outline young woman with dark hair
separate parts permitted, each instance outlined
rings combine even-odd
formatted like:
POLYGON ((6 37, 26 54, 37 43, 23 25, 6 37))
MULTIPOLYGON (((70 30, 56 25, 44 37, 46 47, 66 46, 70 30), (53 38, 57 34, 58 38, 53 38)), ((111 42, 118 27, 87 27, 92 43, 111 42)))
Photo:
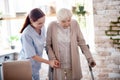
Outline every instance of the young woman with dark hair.
POLYGON ((40 80, 39 71, 41 67, 41 64, 42 62, 48 64, 52 67, 59 67, 55 64, 59 62, 56 60, 49 60, 51 61, 42 58, 43 50, 45 46, 44 47, 45 43, 45 30, 44 26, 45 20, 45 15, 42 10, 38 8, 33 8, 35 9, 32 9, 26 18, 26 19, 22 28, 20 32, 22 35, 21 34, 21 39, 22 49, 20 53, 19 60, 24 60, 28 59, 31 63, 32 69, 32 79, 35 80, 40 80))

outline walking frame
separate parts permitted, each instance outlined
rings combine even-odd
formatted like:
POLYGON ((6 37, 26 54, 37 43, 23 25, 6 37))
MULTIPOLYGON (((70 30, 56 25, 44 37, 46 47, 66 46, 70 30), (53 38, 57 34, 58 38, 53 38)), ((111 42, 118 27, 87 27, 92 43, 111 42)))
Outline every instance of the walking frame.
MULTIPOLYGON (((93 73, 92 68, 89 64, 89 62, 88 64, 90 73, 91 75, 92 80, 94 80, 94 76, 93 73)), ((87 45, 88 47, 89 49, 89 45, 87 45)), ((88 62, 88 60, 86 61, 88 62)))
MULTIPOLYGON (((49 80, 53 80, 53 68, 51 67, 49 67, 49 80)), ((92 80, 94 80, 94 76, 93 73, 92 68, 89 64, 89 62, 88 64, 90 73, 91 75, 92 80)), ((89 49, 89 45, 87 45, 88 47, 89 49)), ((86 61, 88 62, 88 60, 86 61)), ((82 50, 82 52, 83 52, 83 51, 82 50)), ((48 53, 48 52, 47 51, 47 53, 48 53)))

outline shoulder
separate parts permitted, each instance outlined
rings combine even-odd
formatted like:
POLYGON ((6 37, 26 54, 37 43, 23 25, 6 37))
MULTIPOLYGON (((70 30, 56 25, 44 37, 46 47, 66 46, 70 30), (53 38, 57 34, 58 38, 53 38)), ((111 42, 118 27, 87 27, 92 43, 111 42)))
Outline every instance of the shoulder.
POLYGON ((32 35, 34 31, 33 30, 31 26, 29 24, 24 30, 22 34, 22 36, 28 36, 32 35))
POLYGON ((48 24, 48 29, 51 28, 55 28, 57 25, 58 27, 58 25, 57 21, 53 21, 48 24))
POLYGON ((78 24, 77 20, 73 19, 71 21, 72 24, 78 24))
POLYGON ((57 25, 57 21, 53 21, 49 23, 49 26, 52 26, 57 25))
POLYGON ((29 33, 32 29, 31 25, 26 25, 28 26, 24 29, 23 33, 29 33))
POLYGON ((71 22, 71 27, 76 28, 80 27, 79 26, 78 22, 76 21, 78 20, 72 19, 71 22))

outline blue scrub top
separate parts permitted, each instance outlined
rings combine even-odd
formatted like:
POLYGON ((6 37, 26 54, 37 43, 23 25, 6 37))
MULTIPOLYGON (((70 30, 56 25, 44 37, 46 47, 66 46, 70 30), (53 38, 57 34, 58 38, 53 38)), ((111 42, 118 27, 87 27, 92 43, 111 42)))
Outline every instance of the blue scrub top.
POLYGON ((28 25, 23 32, 21 36, 22 49, 20 53, 19 58, 20 59, 24 60, 25 59, 29 59, 31 61, 32 65, 32 72, 33 74, 38 73, 39 73, 39 69, 41 68, 41 63, 36 61, 31 58, 36 55, 37 55, 41 57, 42 57, 43 50, 45 45, 45 40, 46 42, 45 37, 45 29, 43 26, 41 30, 41 35, 38 34, 33 27, 30 26, 32 25, 28 25))

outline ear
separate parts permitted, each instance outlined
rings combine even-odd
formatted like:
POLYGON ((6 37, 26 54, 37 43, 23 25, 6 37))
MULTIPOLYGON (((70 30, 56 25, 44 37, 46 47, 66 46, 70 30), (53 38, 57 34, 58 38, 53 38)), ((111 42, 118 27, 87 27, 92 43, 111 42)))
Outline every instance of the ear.
POLYGON ((30 21, 32 24, 34 22, 31 18, 30 21))

